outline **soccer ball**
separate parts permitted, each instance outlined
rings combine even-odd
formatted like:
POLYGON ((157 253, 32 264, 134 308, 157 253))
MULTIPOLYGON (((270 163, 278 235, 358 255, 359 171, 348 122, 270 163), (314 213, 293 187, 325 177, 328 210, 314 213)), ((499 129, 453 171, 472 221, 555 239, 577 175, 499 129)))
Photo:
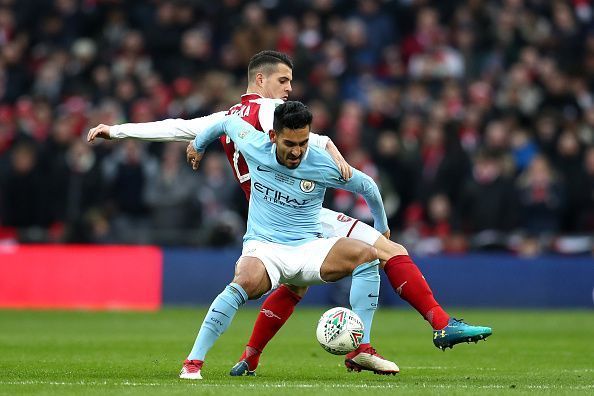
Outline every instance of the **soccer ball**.
POLYGON ((360 344, 364 334, 364 326, 359 316, 349 309, 342 307, 335 307, 325 312, 321 317, 318 323, 316 333, 317 339, 321 346, 327 351, 336 355, 344 355, 356 349, 360 344))

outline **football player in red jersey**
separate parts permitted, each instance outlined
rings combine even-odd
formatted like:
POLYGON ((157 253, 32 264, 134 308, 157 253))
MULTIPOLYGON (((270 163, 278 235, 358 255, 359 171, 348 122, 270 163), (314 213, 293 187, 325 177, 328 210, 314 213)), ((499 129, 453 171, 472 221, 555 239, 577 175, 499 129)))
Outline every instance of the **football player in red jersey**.
MULTIPOLYGON (((227 111, 191 120, 173 119, 149 123, 110 125, 101 124, 89 130, 88 141, 92 141, 96 138, 112 139, 133 138, 156 141, 190 141, 206 126, 229 113, 237 114, 258 129, 266 133, 272 128, 274 108, 288 98, 291 90, 293 64, 285 54, 274 51, 263 51, 253 56, 248 67, 248 87, 240 102, 227 111)), ((361 240, 376 248, 383 268, 394 290, 429 322, 433 329, 433 341, 435 346, 444 349, 458 343, 483 339, 491 334, 491 328, 468 325, 449 316, 436 301, 431 289, 403 246, 390 240, 390 234, 382 235, 370 226, 346 215, 323 208, 320 217, 326 235, 349 237, 361 240)), ((254 375, 262 351, 290 316, 308 288, 282 285, 266 297, 256 321, 252 334, 239 361, 231 370, 231 375, 254 375)), ((345 357, 345 364, 348 369, 357 371, 368 370, 380 374, 391 374, 399 371, 397 365, 379 355, 370 344, 365 343, 345 357)), ((222 142, 235 176, 249 200, 250 178, 247 164, 232 142, 223 137, 222 142)), ((339 166, 345 178, 351 178, 350 167, 344 160, 330 139, 313 133, 309 143, 326 148, 339 166)), ((192 361, 186 361, 184 368, 191 372, 192 361)), ((377 296, 368 296, 375 299, 377 307, 377 296)), ((190 144, 188 151, 193 149, 190 144)))
MULTIPOLYGON (((249 83, 246 94, 242 95, 241 102, 231 107, 227 113, 237 115, 260 131, 267 133, 272 129, 273 116, 276 106, 287 100, 292 89, 291 85, 292 77, 292 63, 286 55, 273 51, 263 51, 253 57, 248 67, 248 79, 249 83)), ((250 183, 249 170, 243 157, 234 144, 226 135, 220 139, 235 176, 248 200, 250 195, 250 183)), ((325 148, 332 156, 346 179, 350 178, 352 171, 332 141, 327 137, 311 133, 309 144, 325 148)))

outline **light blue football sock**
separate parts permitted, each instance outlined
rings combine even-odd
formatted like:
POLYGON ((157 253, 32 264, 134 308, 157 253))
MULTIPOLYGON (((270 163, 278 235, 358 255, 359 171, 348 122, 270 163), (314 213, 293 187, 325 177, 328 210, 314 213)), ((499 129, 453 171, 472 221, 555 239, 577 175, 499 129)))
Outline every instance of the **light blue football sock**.
POLYGON ((378 305, 378 301, 380 286, 380 277, 378 269, 379 265, 379 260, 375 260, 358 266, 353 272, 352 277, 352 282, 350 292, 350 302, 352 310, 360 317, 364 325, 364 336, 361 343, 369 343, 373 318, 378 305))
POLYGON ((227 329, 239 307, 243 305, 248 299, 247 294, 241 286, 235 283, 230 283, 214 300, 209 309, 202 324, 192 349, 187 359, 190 360, 204 360, 207 353, 223 332, 227 329))

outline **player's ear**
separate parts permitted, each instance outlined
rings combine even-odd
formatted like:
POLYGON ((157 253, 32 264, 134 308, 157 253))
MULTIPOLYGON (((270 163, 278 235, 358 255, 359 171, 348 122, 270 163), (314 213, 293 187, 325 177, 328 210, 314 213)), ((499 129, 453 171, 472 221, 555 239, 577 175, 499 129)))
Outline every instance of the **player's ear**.
POLYGON ((272 143, 276 143, 277 137, 276 131, 273 129, 272 128, 269 132, 269 136, 271 144, 272 143))
POLYGON ((257 86, 263 86, 264 74, 260 72, 261 73, 256 73, 255 80, 257 86))

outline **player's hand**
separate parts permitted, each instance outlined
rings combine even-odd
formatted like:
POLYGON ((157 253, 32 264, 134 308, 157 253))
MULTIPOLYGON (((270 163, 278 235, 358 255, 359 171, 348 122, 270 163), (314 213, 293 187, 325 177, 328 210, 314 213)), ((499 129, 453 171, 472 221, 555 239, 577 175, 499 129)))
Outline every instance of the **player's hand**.
POLYGON ((187 161, 192 167, 194 171, 198 170, 200 162, 203 156, 203 153, 201 153, 197 152, 193 145, 191 141, 187 146, 186 151, 186 157, 187 161))
POLYGON ((352 168, 346 161, 339 152, 339 155, 333 158, 340 170, 342 176, 344 180, 349 180, 352 176, 353 173, 352 168))
POLYGON ((389 229, 387 231, 383 233, 383 235, 386 239, 390 240, 391 233, 389 229))
POLYGON ((340 171, 341 175, 344 180, 348 180, 352 177, 353 173, 352 167, 348 163, 331 140, 329 140, 327 144, 326 149, 333 159, 340 171))
POLYGON ((87 137, 88 142, 92 142, 97 138, 107 139, 111 139, 110 132, 110 130, 111 126, 103 124, 99 124, 99 125, 89 130, 87 137))

